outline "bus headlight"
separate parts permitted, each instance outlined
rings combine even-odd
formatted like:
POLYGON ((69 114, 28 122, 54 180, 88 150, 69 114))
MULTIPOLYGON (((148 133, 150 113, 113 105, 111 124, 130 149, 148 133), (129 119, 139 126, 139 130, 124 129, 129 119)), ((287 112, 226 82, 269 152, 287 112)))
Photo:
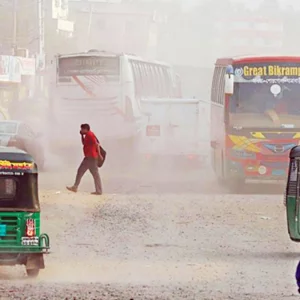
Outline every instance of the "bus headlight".
POLYGON ((265 175, 267 172, 267 168, 266 167, 261 165, 258 169, 258 173, 261 175, 265 175))

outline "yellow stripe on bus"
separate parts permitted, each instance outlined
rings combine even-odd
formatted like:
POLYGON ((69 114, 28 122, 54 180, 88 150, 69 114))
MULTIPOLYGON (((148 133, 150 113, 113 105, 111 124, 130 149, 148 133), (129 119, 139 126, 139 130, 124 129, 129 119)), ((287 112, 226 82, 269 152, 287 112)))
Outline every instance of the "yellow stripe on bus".
POLYGON ((261 139, 265 139, 265 137, 262 132, 251 132, 251 134, 254 138, 261 139))
POLYGON ((244 150, 258 153, 260 152, 260 148, 254 144, 254 142, 243 136, 228 135, 231 140, 235 145, 233 148, 233 149, 240 150, 244 150))

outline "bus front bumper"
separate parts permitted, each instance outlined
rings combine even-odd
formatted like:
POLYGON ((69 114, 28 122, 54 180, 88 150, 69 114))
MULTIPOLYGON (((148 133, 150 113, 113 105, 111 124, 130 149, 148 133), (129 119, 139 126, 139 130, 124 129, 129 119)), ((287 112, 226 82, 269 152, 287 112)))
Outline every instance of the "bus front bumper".
POLYGON ((286 180, 285 179, 281 179, 265 178, 247 178, 246 176, 245 181, 245 183, 250 184, 268 184, 273 185, 271 184, 278 185, 282 185, 286 184, 286 180))
POLYGON ((287 169, 266 168, 261 164, 262 167, 259 166, 255 168, 249 167, 239 162, 234 161, 230 163, 227 175, 232 178, 241 179, 246 183, 261 184, 285 184, 287 179, 287 169))

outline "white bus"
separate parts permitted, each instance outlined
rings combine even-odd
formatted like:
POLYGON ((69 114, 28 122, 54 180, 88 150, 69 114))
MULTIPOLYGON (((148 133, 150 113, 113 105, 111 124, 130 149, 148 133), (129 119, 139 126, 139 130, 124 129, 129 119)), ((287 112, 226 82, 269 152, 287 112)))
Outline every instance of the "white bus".
MULTIPOLYGON (((74 127, 78 127, 80 123, 89 123, 102 140, 128 140, 136 136, 143 126, 144 115, 141 103, 143 99, 154 98, 181 98, 180 84, 179 79, 170 65, 159 62, 145 60, 134 55, 118 54, 95 50, 91 50, 87 52, 62 55, 58 55, 56 61, 56 88, 52 91, 51 104, 51 112, 58 128, 62 125, 68 124, 68 128, 74 132, 74 127)), ((71 138, 74 133, 70 132, 63 134, 71 138)))

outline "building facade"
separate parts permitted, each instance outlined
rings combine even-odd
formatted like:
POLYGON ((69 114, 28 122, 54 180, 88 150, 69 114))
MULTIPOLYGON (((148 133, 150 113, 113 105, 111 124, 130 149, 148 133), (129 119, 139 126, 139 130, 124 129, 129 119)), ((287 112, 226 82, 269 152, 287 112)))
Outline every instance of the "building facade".
POLYGON ((85 51, 91 49, 96 49, 108 51, 130 53, 154 59, 157 59, 158 35, 159 25, 167 20, 151 3, 139 3, 115 1, 99 1, 95 0, 87 1, 80 1, 70 0, 70 14, 75 23, 75 29, 76 45, 77 51, 85 51))

